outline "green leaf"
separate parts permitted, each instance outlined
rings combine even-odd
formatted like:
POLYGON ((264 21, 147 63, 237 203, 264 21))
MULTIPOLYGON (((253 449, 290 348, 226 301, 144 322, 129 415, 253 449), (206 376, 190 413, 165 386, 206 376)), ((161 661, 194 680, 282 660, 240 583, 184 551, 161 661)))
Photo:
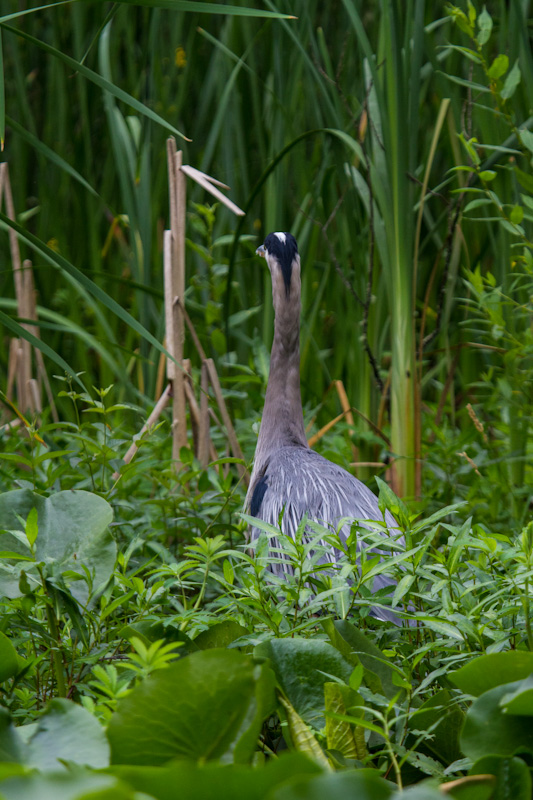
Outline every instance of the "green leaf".
POLYGON ((349 684, 352 689, 356 691, 360 688, 364 675, 364 668, 361 662, 353 670, 349 680, 349 684))
POLYGON ((310 727, 297 712, 287 698, 280 694, 279 699, 280 713, 284 715, 286 721, 288 738, 289 744, 298 752, 305 754, 324 769, 329 769, 329 763, 321 747, 313 733, 310 727))
POLYGON ((27 9, 21 9, 16 11, 9 14, 0 16, 0 22, 6 22, 13 19, 42 10, 49 10, 57 6, 66 4, 72 2, 72 0, 59 0, 59 2, 54 2, 48 3, 44 5, 34 7, 27 9))
MULTIPOLYGON (((497 172, 493 170, 481 170, 479 174, 480 179, 486 182, 490 182, 494 180, 497 176, 497 172)), ((484 200, 474 200, 468 205, 472 208, 474 203, 478 203, 487 202, 488 199, 484 200)))
POLYGON ((504 100, 510 99, 514 94, 521 80, 521 73, 518 60, 518 58, 507 76, 500 94, 504 100))
POLYGON ((0 632, 0 683, 16 675, 20 669, 17 652, 11 642, 4 633, 0 632))
MULTIPOLYGON (((512 758, 493 755, 487 755, 476 761, 469 772, 469 776, 484 775, 494 775, 496 780, 496 786, 491 786, 490 796, 497 800, 508 798, 515 800, 530 800, 532 793, 532 783, 530 770, 522 759, 517 757, 512 758)), ((465 800, 469 800, 469 796, 465 796, 465 800)))
POLYGON ((238 623, 230 619, 227 619, 201 632, 194 640, 194 644, 201 650, 216 648, 225 648, 237 639, 248 633, 247 629, 238 623))
POLYGON ((525 128, 519 129, 520 142, 526 147, 529 152, 533 154, 533 133, 525 128))
MULTIPOLYGON (((24 743, 12 722, 10 714, 4 707, 0 706, 0 763, 5 763, 22 762, 24 755, 24 743)), ((3 797, 3 785, 1 794, 0 792, 0 797, 3 797)))
MULTIPOLYGON (((367 754, 364 737, 360 737, 356 740, 353 727, 347 722, 339 718, 326 715, 326 738, 328 750, 335 750, 341 753, 343 757, 362 760, 367 754)), ((361 697, 351 687, 333 682, 326 682, 324 686, 325 708, 327 712, 332 712, 338 715, 346 715, 349 709, 353 713, 352 706, 363 705, 361 697)), ((361 709, 361 716, 365 713, 361 709)))
POLYGON ((533 716, 533 674, 521 681, 515 691, 503 697, 500 704, 506 713, 521 716, 533 716))
POLYGON ((37 508, 33 507, 29 513, 27 518, 25 527, 25 531, 30 547, 32 550, 38 535, 38 515, 37 508))
POLYGON ((498 219, 498 223, 509 233, 514 236, 523 237, 525 236, 525 232, 522 226, 512 223, 507 220, 503 219, 498 219))
POLYGON ((136 789, 141 794, 161 800, 173 800, 178 797, 188 800, 222 800, 226 798, 233 800, 264 800, 275 787, 299 776, 322 774, 322 770, 315 762, 299 753, 280 752, 279 758, 269 759, 261 769, 244 765, 219 765, 211 762, 207 764, 199 765, 191 761, 181 760, 162 767, 116 766, 112 768, 113 774, 136 789))
POLYGON ((0 151, 4 150, 5 136, 5 91, 4 70, 2 40, 2 34, 0 29, 0 151))
POLYGON ((417 731, 424 730, 430 732, 430 736, 424 742, 424 747, 445 764, 450 764, 461 758, 461 750, 459 744, 459 738, 465 716, 458 704, 454 701, 450 692, 446 689, 441 689, 424 702, 420 708, 410 715, 408 724, 409 730, 417 731))
POLYGON ((139 800, 139 796, 134 789, 126 786, 117 780, 113 775, 99 774, 78 767, 73 773, 65 773, 42 774, 34 772, 8 778, 1 783, 1 800, 58 800, 139 800))
POLYGON ((512 209, 509 216, 511 222, 518 225, 522 222, 524 215, 524 210, 522 206, 518 204, 515 204, 512 209))
POLYGON ((504 54, 499 54, 493 61, 488 71, 488 76, 493 80, 497 80, 507 72, 509 65, 509 61, 508 56, 504 54))
POLYGON ((201 2, 193 0, 118 0, 121 4, 159 8, 165 8, 177 11, 216 14, 221 14, 231 16, 254 17, 277 19, 296 19, 295 16, 278 12, 264 10, 237 6, 220 3, 201 2))
MULTIPOLYGON (((116 545, 108 527, 114 517, 111 506, 100 496, 81 490, 71 490, 54 493, 48 499, 26 489, 8 492, 0 495, 0 530, 18 529, 19 525, 17 515, 26 519, 34 507, 38 513, 39 527, 35 553, 37 561, 46 563, 49 574, 61 574, 67 571, 81 573, 83 564, 92 574, 95 591, 107 582, 115 566, 116 545)), ((1 591, 9 597, 20 597, 18 582, 20 570, 10 577, 0 577, 1 591)), ((70 577, 67 583, 75 598, 85 604, 88 598, 88 587, 84 580, 70 577)), ((12 534, 0 534, 0 548, 24 553, 22 546, 12 534)))
MULTIPOLYGON (((117 633, 120 637, 130 640, 134 637, 138 638, 148 647, 154 642, 161 640, 166 644, 181 642, 184 648, 180 650, 181 654, 188 652, 196 652, 198 648, 194 641, 183 631, 172 625, 167 625, 159 619, 150 618, 152 619, 142 619, 125 626, 117 633)), ((124 604, 126 606, 128 599, 135 594, 135 589, 121 597, 117 598, 118 602, 114 601, 105 610, 106 613, 111 606, 124 604)))
POLYGON ((325 800, 345 800, 352 798, 359 800, 389 800, 392 796, 391 784, 378 775, 376 769, 358 769, 306 778, 298 778, 272 792, 269 796, 269 800, 325 800))
POLYGON ((381 693, 390 698, 396 697, 398 693, 398 686, 392 681, 395 668, 377 646, 360 630, 346 620, 327 620, 322 624, 333 645, 347 658, 351 658, 351 663, 357 664, 361 663, 365 669, 365 682, 375 693, 381 693))
POLYGON ((337 650, 328 643, 318 640, 291 638, 273 639, 262 643, 255 648, 254 652, 256 656, 269 659, 276 675, 278 682, 292 705, 305 722, 319 730, 325 726, 324 705, 324 684, 334 676, 340 679, 343 683, 348 684, 353 667, 337 650))
POLYGON ((473 39, 474 34, 474 28, 469 19, 463 11, 456 6, 448 5, 445 8, 446 13, 452 17, 453 21, 461 31, 465 33, 473 39))
POLYGON ((415 576, 407 574, 408 575, 404 575, 398 583, 394 592, 391 604, 393 607, 397 607, 402 599, 410 590, 415 580, 415 576))
POLYGON ((250 658, 234 650, 221 650, 213 649, 194 653, 155 673, 119 702, 118 707, 108 726, 113 764, 162 765, 177 757, 184 757, 198 761, 222 759, 244 764, 252 759, 263 720, 275 709, 274 676, 266 664, 258 665, 250 658))
POLYGON ((378 505, 381 513, 384 514, 386 508, 395 517, 403 530, 410 528, 408 509, 401 499, 397 497, 388 484, 377 476, 375 476, 375 480, 378 486, 379 492, 379 498, 378 505))
POLYGON ((514 166, 514 172, 519 183, 523 188, 531 194, 533 194, 533 176, 521 170, 516 166, 514 166))
POLYGON ((533 754, 533 727, 530 717, 524 717, 505 713, 501 706, 501 701, 505 696, 515 692, 522 683, 519 681, 498 686, 485 692, 475 700, 467 713, 464 727, 461 736, 461 749, 465 755, 473 760, 479 759, 488 753, 505 756, 512 756, 517 752, 526 750, 533 754))
POLYGON ((486 93, 490 91, 490 89, 482 84, 477 83, 452 75, 439 71, 439 73, 452 82, 459 85, 470 89, 475 92, 480 93, 486 93))
POLYGON ((80 706, 68 700, 56 698, 50 702, 46 710, 39 718, 36 729, 29 741, 27 754, 25 761, 29 766, 42 770, 60 769, 62 760, 89 766, 98 770, 108 766, 110 749, 103 727, 93 715, 80 706))
POLYGON ((493 22, 491 17, 484 6, 483 10, 477 19, 479 30, 477 37, 478 44, 482 46, 487 43, 491 35, 493 24, 493 22))

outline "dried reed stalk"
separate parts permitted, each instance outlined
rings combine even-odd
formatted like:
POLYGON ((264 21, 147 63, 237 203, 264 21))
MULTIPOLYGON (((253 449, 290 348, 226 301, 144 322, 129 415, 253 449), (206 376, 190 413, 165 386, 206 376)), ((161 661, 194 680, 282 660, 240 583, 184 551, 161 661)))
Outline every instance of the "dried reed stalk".
MULTIPOLYGON (((209 358, 205 362, 210 382, 213 388, 216 400, 219 407, 222 418, 226 431, 231 449, 235 458, 243 459, 243 455, 228 412, 222 392, 218 376, 213 360, 209 358)), ((243 465, 237 464, 238 471, 246 486, 248 486, 250 477, 248 472, 243 465)))

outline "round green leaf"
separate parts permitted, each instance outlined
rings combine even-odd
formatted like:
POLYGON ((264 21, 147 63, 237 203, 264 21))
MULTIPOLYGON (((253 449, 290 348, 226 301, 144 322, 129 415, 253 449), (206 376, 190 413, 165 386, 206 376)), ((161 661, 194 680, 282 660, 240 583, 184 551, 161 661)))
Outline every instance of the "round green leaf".
POLYGON ((108 767, 110 748, 103 728, 94 716, 83 708, 66 699, 54 699, 49 704, 46 710, 38 720, 37 729, 28 742, 28 752, 25 762, 41 770, 58 770, 61 766, 61 760, 74 762, 96 768, 108 767))
POLYGON ((119 782, 114 776, 98 774, 87 771, 78 770, 73 774, 66 773, 46 775, 35 773, 11 777, 0 783, 0 797, 4 800, 58 800, 136 800, 138 796, 133 789, 119 782))
POLYGON ((235 640, 248 633, 246 629, 238 623, 229 619, 221 622, 201 632, 194 640, 194 644, 199 648, 203 650, 207 649, 228 647, 235 640))
POLYGON ((513 207, 510 213, 510 221, 514 224, 519 224, 522 222, 524 215, 524 210, 522 206, 516 203, 513 207))
POLYGON ((488 75, 492 80, 496 80, 502 76, 507 72, 509 65, 509 61, 508 56, 504 54, 499 54, 493 61, 488 71, 488 75))
POLYGON ((530 771, 524 761, 520 758, 515 757, 511 758, 491 755, 478 759, 469 772, 469 776, 478 775, 494 775, 496 779, 496 789, 493 786, 489 796, 497 798, 513 798, 513 800, 531 800, 532 794, 532 783, 530 771))
POLYGON ((473 659, 458 670, 451 672, 448 676, 452 683, 464 692, 477 697, 490 689, 505 683, 525 679, 533 672, 533 652, 515 650, 506 652, 483 655, 473 659))
MULTIPOLYGON (((0 529, 17 531, 21 527, 17 515, 26 520, 32 509, 36 508, 38 532, 36 543, 36 561, 46 563, 49 573, 62 573, 69 571, 83 574, 82 565, 93 575, 93 587, 97 588, 106 583, 114 568, 116 557, 116 545, 108 527, 113 518, 112 507, 100 496, 82 490, 62 491, 45 498, 29 490, 25 489, 8 492, 0 495, 0 529)), ((0 592, 12 598, 20 595, 18 573, 10 578, 1 577, 0 592)), ((86 603, 88 598, 88 587, 84 579, 75 580, 70 574, 69 580, 71 593, 82 603, 86 603)), ((2 534, 0 538, 0 550, 10 550, 27 555, 27 550, 12 534, 2 534)), ((19 568, 28 571, 28 561, 19 568)))
POLYGON ((286 639, 273 639, 258 645, 255 649, 256 655, 270 659, 280 685, 297 712, 305 721, 316 729, 322 729, 325 724, 325 715, 324 683, 331 680, 331 676, 339 678, 348 685, 353 667, 338 651, 327 642, 307 639, 286 639))
POLYGON ((222 759, 243 763, 252 759, 263 720, 275 709, 274 676, 267 665, 260 665, 237 651, 212 649, 194 653, 156 673, 140 685, 119 703, 118 709, 111 719, 108 729, 113 764, 162 765, 176 757, 181 756, 200 761, 222 759))
POLYGON ((533 717, 533 675, 531 675, 519 683, 517 689, 513 692, 503 697, 501 703, 503 709, 508 714, 533 717))
POLYGON ((533 726, 530 717, 507 714, 501 706, 501 701, 505 696, 513 693, 519 687, 521 681, 502 685, 488 691, 475 700, 467 714, 464 727, 461 736, 461 749, 465 755, 473 760, 478 759, 488 754, 511 756, 517 753, 525 751, 533 752, 533 726))

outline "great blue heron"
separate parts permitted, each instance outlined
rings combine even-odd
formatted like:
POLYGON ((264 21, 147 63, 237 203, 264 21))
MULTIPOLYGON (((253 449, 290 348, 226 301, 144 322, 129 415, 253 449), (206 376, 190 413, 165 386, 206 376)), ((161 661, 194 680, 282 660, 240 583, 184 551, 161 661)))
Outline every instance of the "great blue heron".
MULTIPOLYGON (((275 232, 268 235, 255 253, 265 258, 271 274, 275 319, 269 378, 252 474, 245 505, 250 515, 276 526, 281 522, 281 531, 293 537, 303 516, 327 526, 336 526, 344 518, 363 520, 383 520, 377 499, 369 488, 341 467, 327 460, 308 446, 304 425, 300 388, 300 366, 299 341, 301 298, 300 259, 296 240, 289 232, 275 232)), ((398 623, 398 617, 386 607, 372 607, 372 616, 398 623)), ((373 579, 373 591, 394 586, 395 580, 380 573, 373 579)), ((272 564, 272 572, 281 575, 291 569, 281 558, 272 564)), ((322 563, 334 563, 339 553, 329 546, 322 558, 322 563)), ((394 518, 386 511, 386 522, 390 529, 398 528, 394 518)), ((345 523, 339 534, 346 540, 350 532, 350 525, 345 523)), ((402 544, 404 539, 384 529, 384 536, 396 538, 402 544)), ((257 530, 251 534, 254 539, 258 534, 257 530)))

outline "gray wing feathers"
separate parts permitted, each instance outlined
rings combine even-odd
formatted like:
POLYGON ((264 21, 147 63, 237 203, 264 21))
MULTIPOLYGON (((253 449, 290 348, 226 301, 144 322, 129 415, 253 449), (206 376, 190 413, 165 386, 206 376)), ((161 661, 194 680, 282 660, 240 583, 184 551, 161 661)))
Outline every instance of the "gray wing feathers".
MULTIPOLYGON (((255 516, 274 526, 280 526, 284 534, 294 538, 299 524, 304 516, 325 526, 336 529, 343 518, 365 520, 382 520, 383 516, 379 508, 376 496, 363 484, 339 466, 329 461, 314 451, 301 447, 282 447, 270 458, 263 472, 266 488, 255 516)), ((387 538, 392 538, 403 545, 403 537, 399 536, 396 522, 390 513, 386 512, 385 520, 390 529, 382 534, 387 538)), ((385 575, 377 575, 374 580, 373 590, 396 584, 395 580, 385 575)), ((374 609, 375 616, 399 623, 398 618, 391 612, 381 609, 374 609)), ((327 550, 320 563, 335 562, 335 554, 325 542, 319 541, 327 550)), ((283 562, 272 566, 275 573, 286 573, 290 571, 289 565, 283 562)), ((350 523, 341 528, 340 535, 346 540, 350 533, 350 523)), ((258 536, 258 529, 252 529, 252 540, 258 536)), ((359 551, 364 544, 358 540, 357 546, 359 551)), ((278 546, 277 541, 271 541, 272 548, 278 546)), ((387 550, 382 552, 386 555, 391 551, 387 550)))

